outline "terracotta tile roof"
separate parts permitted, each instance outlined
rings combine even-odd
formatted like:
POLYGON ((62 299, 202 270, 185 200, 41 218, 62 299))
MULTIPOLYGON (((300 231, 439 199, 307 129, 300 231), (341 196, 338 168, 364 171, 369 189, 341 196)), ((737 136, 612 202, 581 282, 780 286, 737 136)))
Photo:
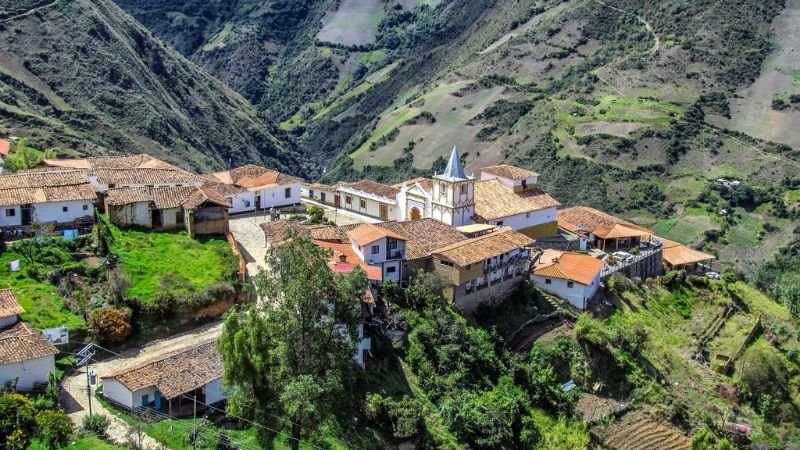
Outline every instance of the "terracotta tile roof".
POLYGON ((32 360, 59 353, 58 349, 46 340, 39 331, 34 328, 27 322, 18 322, 14 325, 4 330, 0 331, 0 364, 9 364, 32 360))
POLYGON ((274 170, 252 164, 248 164, 240 167, 210 174, 208 175, 223 183, 240 187, 250 190, 257 190, 269 187, 299 183, 303 183, 302 179, 283 174, 274 170))
POLYGON ((223 363, 221 355, 218 351, 216 340, 212 340, 186 349, 179 350, 158 356, 141 364, 126 368, 103 377, 115 379, 133 392, 146 388, 155 386, 166 399, 171 399, 199 388, 223 376, 223 363))
POLYGON ((510 165, 498 165, 496 166, 491 166, 480 169, 483 172, 497 176, 514 180, 521 180, 539 176, 538 173, 518 167, 510 165))
POLYGON ((702 262, 717 259, 714 255, 709 254, 696 250, 692 249, 677 242, 665 239, 659 237, 663 245, 662 257, 670 266, 677 266, 702 262))
POLYGON ((404 237, 388 229, 376 224, 364 224, 360 224, 360 225, 348 232, 348 235, 351 241, 362 247, 383 238, 392 238, 401 240, 405 240, 404 237))
POLYGON ((361 224, 350 224, 348 225, 339 226, 331 225, 315 226, 307 227, 313 239, 330 241, 349 242, 348 232, 359 226, 361 224))
POLYGON ((5 156, 9 155, 10 151, 10 144, 11 144, 9 140, 1 139, 0 140, 0 155, 5 156))
POLYGON ((57 171, 27 171, 19 173, 0 175, 0 206, 44 203, 62 201, 95 200, 97 195, 89 183, 87 174, 83 171, 77 170, 59 170, 57 171))
POLYGON ((439 248, 459 242, 468 240, 458 229, 434 219, 427 218, 415 221, 395 222, 383 222, 378 225, 394 232, 406 239, 406 259, 412 260, 429 257, 432 251, 439 248))
POLYGON ((573 253, 565 253, 558 258, 557 262, 553 262, 541 266, 537 265, 533 271, 534 275, 546 277, 564 279, 577 282, 586 285, 590 285, 594 279, 604 266, 604 262, 588 255, 573 253))
POLYGON ((178 187, 144 188, 124 188, 110 189, 106 194, 106 204, 112 206, 119 206, 133 203, 146 202, 152 202, 155 209, 162 209, 182 207, 188 209, 194 209, 207 201, 228 208, 232 207, 230 202, 212 189, 192 186, 182 186, 178 187))
POLYGON ((260 224, 261 227, 265 234, 266 242, 271 245, 280 245, 285 243, 291 231, 300 236, 309 236, 310 233, 306 227, 296 221, 289 221, 282 219, 260 224))
POLYGON ((198 176, 185 171, 168 168, 99 168, 94 170, 98 182, 102 184, 111 185, 142 185, 175 184, 183 183, 194 184, 201 184, 204 180, 198 176))
POLYGON ((0 317, 6 317, 15 316, 23 313, 24 311, 13 293, 11 289, 0 289, 0 317))
POLYGON ((568 208, 557 211, 558 225, 563 228, 571 232, 581 234, 592 233, 602 238, 612 238, 651 235, 652 231, 636 225, 593 208, 579 206, 568 208), (620 225, 620 227, 615 227, 615 225, 620 225))
POLYGON ((403 184, 410 188, 416 184, 419 183, 422 188, 427 192, 431 192, 433 187, 433 180, 429 178, 423 177, 418 177, 403 182, 392 185, 392 187, 399 189, 402 188, 403 184))
POLYGON ((472 264, 533 244, 533 239, 514 231, 508 227, 504 227, 494 232, 474 238, 469 239, 436 249, 432 252, 435 256, 461 266, 472 264))
POLYGON ((475 182, 475 220, 480 221, 487 221, 559 206, 561 204, 547 194, 542 192, 538 195, 528 194, 524 196, 518 195, 503 185, 496 179, 475 182))
POLYGON ((364 270, 369 280, 376 281, 382 281, 382 271, 381 267, 371 266, 359 258, 353 250, 350 243, 339 243, 319 240, 315 240, 314 243, 320 247, 328 249, 332 251, 329 263, 331 270, 336 273, 351 273, 357 266, 364 270))
POLYGON ((354 191, 358 191, 394 200, 400 191, 398 188, 380 183, 367 179, 352 183, 342 183, 338 189, 347 188, 354 191))
POLYGON ((77 159, 71 159, 43 160, 42 164, 52 167, 62 167, 92 169, 125 169, 148 168, 155 168, 177 170, 182 170, 177 167, 146 154, 138 154, 134 155, 106 156, 77 159))
POLYGON ((553 264, 555 260, 561 257, 566 252, 561 250, 553 249, 545 249, 535 262, 531 270, 541 267, 547 266, 553 264))

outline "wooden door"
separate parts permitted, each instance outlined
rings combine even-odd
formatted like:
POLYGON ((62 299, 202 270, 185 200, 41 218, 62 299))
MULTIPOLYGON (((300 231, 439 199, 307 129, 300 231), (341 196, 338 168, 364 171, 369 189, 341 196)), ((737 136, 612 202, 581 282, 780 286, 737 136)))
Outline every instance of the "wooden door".
POLYGON ((410 212, 410 219, 413 221, 420 220, 421 218, 421 213, 419 209, 420 208, 413 207, 410 212))
POLYGON ((340 195, 334 195, 334 206, 338 208, 340 207, 341 199, 340 195))
POLYGON ((388 206, 386 205, 381 204, 379 207, 379 212, 380 218, 384 220, 388 220, 388 206))

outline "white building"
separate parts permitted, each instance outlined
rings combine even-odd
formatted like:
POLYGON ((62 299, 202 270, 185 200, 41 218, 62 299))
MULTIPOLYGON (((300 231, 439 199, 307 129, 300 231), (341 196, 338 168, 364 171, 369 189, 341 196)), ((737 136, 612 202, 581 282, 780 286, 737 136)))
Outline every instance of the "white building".
POLYGON ((205 179, 213 185, 222 184, 218 188, 219 192, 231 202, 232 206, 228 213, 233 214, 251 212, 262 209, 278 208, 300 204, 302 180, 298 178, 256 165, 249 164, 244 166, 229 170, 206 175, 205 179))
POLYGON ((40 332, 26 322, 19 321, 18 315, 24 312, 10 289, 0 289, 0 386, 13 386, 22 391, 31 390, 38 385, 47 383, 50 374, 55 372, 55 356, 60 351, 45 339, 40 332))
POLYGON ((339 183, 333 201, 335 207, 384 220, 395 220, 399 218, 400 210, 397 199, 400 189, 370 180, 363 180, 353 183, 339 183))
POLYGON ((93 221, 96 194, 83 170, 55 170, 53 171, 26 171, 18 173, 0 175, 0 228, 11 228, 28 226, 35 222, 65 225, 79 221, 93 221))
POLYGON ((475 186, 474 177, 466 177, 457 149, 454 145, 446 167, 443 173, 434 175, 433 180, 433 188, 431 196, 431 213, 430 217, 456 227, 471 224, 475 213, 475 186))
POLYGON ((568 301, 572 305, 582 310, 587 308, 588 301, 594 296, 600 286, 601 274, 604 266, 603 262, 589 255, 574 253, 566 253, 554 250, 546 250, 540 257, 532 270, 531 279, 537 287, 543 291, 568 301))
POLYGON ((361 224, 347 233, 350 239, 352 250, 361 260, 374 267, 380 267, 383 281, 401 281, 402 262, 405 257, 406 249, 406 240, 398 234, 381 226, 370 224, 361 224))
POLYGON ((199 403, 213 404, 225 399, 226 395, 222 389, 223 365, 222 358, 216 347, 216 339, 197 345, 158 356, 139 364, 124 368, 106 375, 101 375, 104 397, 126 408, 149 407, 170 412, 180 404, 183 396, 194 398, 195 394, 199 403))

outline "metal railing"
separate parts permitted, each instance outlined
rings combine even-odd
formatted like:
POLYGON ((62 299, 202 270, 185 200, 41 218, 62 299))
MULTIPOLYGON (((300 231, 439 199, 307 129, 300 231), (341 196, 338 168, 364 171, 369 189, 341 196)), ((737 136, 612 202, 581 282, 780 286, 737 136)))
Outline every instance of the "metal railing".
POLYGON ((601 278, 604 278, 616 272, 624 269, 652 256, 652 255, 662 251, 663 247, 659 246, 657 247, 652 247, 641 251, 637 254, 635 254, 623 261, 617 260, 617 263, 613 265, 606 264, 601 271, 601 278))

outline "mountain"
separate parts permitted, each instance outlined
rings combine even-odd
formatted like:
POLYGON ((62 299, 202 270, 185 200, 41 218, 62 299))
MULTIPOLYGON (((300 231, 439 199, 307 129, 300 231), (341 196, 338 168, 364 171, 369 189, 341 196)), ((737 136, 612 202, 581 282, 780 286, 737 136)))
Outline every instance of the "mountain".
POLYGON ((112 2, 107 0, 38 1, 34 0, 0 0, 0 132, 9 131, 14 135, 27 136, 40 147, 57 147, 92 154, 146 152, 195 169, 213 169, 246 162, 258 162, 299 174, 304 170, 291 139, 257 112, 243 97, 206 73, 162 42, 112 2))

